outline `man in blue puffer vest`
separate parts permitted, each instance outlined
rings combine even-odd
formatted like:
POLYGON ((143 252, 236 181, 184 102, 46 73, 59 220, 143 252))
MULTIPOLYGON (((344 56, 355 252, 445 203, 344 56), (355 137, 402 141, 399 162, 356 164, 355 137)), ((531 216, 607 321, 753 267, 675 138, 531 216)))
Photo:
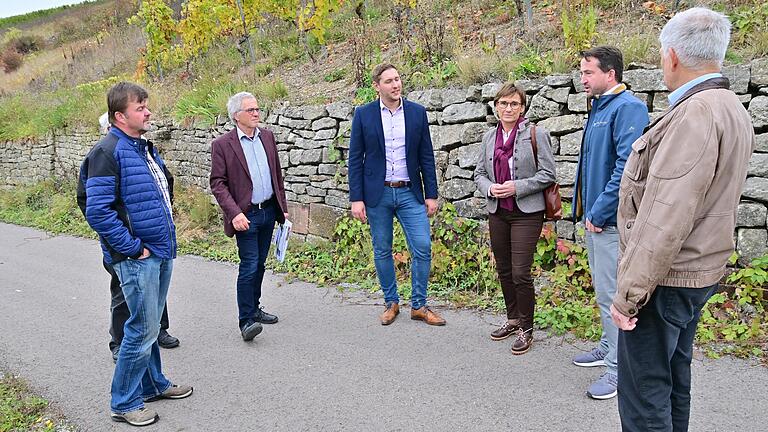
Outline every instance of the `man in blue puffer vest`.
POLYGON ((164 163, 151 143, 140 137, 150 128, 149 120, 151 113, 147 107, 148 93, 141 86, 121 81, 109 90, 107 100, 111 130, 88 154, 81 167, 80 180, 84 187, 85 215, 89 224, 99 235, 105 262, 113 267, 118 276, 131 316, 124 325, 124 335, 116 365, 111 388, 111 419, 137 426, 152 424, 159 418, 156 412, 145 407, 144 403, 161 399, 180 399, 192 395, 193 387, 173 385, 162 373, 159 348, 157 340, 160 329, 160 317, 165 306, 176 250, 175 228, 171 204, 172 184, 164 163))
POLYGON ((573 357, 574 365, 585 367, 606 366, 605 372, 587 389, 587 395, 594 399, 603 400, 615 397, 617 393, 617 350, 618 330, 611 317, 610 309, 616 289, 619 238, 617 228, 618 191, 626 160, 631 151, 631 145, 642 133, 649 121, 647 105, 629 93, 623 83, 623 55, 617 47, 599 46, 583 52, 580 66, 582 83, 588 96, 589 115, 584 131, 575 183, 573 210, 575 221, 583 221, 586 228, 586 242, 589 264, 601 318, 602 334, 599 346, 588 352, 573 357))

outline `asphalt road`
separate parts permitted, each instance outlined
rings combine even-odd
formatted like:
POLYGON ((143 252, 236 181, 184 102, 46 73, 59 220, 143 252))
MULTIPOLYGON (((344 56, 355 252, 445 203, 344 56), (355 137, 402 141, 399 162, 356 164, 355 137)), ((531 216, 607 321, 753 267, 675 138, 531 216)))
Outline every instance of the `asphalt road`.
MULTIPOLYGON (((195 386, 195 394, 186 400, 153 402, 161 421, 141 430, 154 431, 512 431, 619 431, 616 400, 592 401, 583 392, 600 373, 600 368, 580 368, 570 365, 570 357, 590 346, 537 331, 533 350, 520 357, 509 353, 510 341, 494 342, 487 336, 502 317, 464 311, 442 310, 449 325, 438 329, 409 319, 407 306, 393 325, 384 328, 377 322, 382 300, 360 294, 346 294, 305 283, 285 283, 281 275, 266 275, 263 302, 268 311, 278 314, 281 322, 267 328, 251 343, 242 342, 237 328, 235 293, 236 266, 188 256, 177 258, 168 300, 172 334, 180 338, 181 347, 162 351, 164 371, 172 381, 195 386)), ((109 420, 109 390, 113 367, 108 348, 108 276, 101 266, 99 246, 94 241, 62 236, 56 237, 31 229, 0 223, 0 368, 22 375, 83 431, 132 430, 130 426, 109 420)), ((768 403, 768 370, 749 361, 698 359, 693 362, 694 383, 691 431, 768 431, 765 413, 768 403)))

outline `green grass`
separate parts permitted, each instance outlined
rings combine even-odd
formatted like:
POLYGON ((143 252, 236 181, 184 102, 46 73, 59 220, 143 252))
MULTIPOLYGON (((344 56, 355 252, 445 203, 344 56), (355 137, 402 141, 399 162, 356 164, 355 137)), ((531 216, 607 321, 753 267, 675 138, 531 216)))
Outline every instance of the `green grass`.
POLYGON ((17 25, 41 18, 48 17, 59 13, 68 10, 102 2, 105 0, 87 0, 82 3, 77 5, 65 5, 53 8, 35 11, 24 14, 4 18, 0 18, 0 30, 4 29, 4 28, 17 25))
POLYGON ((0 432, 25 431, 53 431, 55 427, 54 421, 48 418, 46 410, 49 404, 46 400, 32 394, 24 381, 10 374, 4 374, 0 379, 0 432))

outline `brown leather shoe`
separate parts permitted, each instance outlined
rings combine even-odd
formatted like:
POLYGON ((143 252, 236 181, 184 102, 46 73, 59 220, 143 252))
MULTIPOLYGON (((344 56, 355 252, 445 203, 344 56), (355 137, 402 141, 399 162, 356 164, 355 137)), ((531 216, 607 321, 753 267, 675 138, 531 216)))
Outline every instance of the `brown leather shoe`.
POLYGON ((491 339, 497 341, 503 340, 507 338, 516 332, 520 329, 520 324, 519 319, 508 319, 505 323, 491 333, 491 339))
POLYGON ((392 323, 396 318, 399 313, 399 304, 392 302, 388 303, 384 312, 380 316, 380 320, 382 325, 388 325, 392 323))
POLYGON ((525 353, 529 351, 532 345, 533 337, 532 338, 533 328, 524 331, 521 329, 517 331, 517 336, 512 345, 511 350, 512 354, 516 355, 520 355, 525 353))
POLYGON ((420 320, 430 325, 438 326, 442 326, 446 324, 446 321, 438 314, 426 306, 424 306, 418 309, 411 309, 411 320, 420 320))

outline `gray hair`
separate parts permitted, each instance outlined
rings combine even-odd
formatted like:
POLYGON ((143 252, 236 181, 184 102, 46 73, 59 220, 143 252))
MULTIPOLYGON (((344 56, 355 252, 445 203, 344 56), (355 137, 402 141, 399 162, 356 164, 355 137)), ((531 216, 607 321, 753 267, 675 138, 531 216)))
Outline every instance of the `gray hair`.
POLYGON ((106 134, 108 131, 110 126, 109 119, 109 114, 110 113, 106 112, 100 116, 99 119, 99 126, 100 126, 99 130, 101 134, 106 134))
POLYGON ((240 92, 230 97, 227 103, 227 109, 229 117, 232 122, 235 122, 234 115, 241 110, 242 101, 249 98, 256 99, 254 95, 248 92, 240 92))
POLYGON ((721 68, 730 39, 731 24, 727 17, 722 14, 703 7, 696 7, 676 14, 663 28, 659 38, 663 52, 667 52, 670 48, 674 49, 683 66, 696 70, 714 64, 721 68))

